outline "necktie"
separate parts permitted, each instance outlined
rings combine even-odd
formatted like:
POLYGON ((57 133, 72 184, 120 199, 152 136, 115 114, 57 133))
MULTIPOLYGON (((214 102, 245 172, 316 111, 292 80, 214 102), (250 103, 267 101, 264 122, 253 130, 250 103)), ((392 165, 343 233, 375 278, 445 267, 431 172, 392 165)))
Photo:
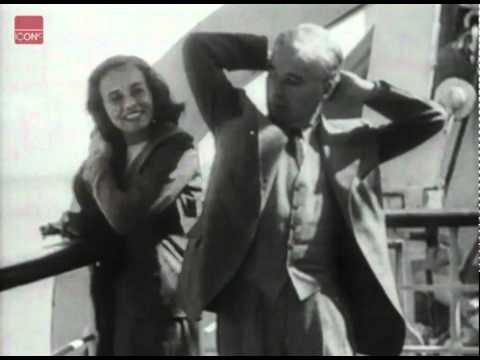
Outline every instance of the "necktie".
POLYGON ((286 147, 287 152, 294 158, 299 169, 300 169, 303 163, 304 159, 303 139, 301 130, 291 130, 287 133, 288 141, 286 147))

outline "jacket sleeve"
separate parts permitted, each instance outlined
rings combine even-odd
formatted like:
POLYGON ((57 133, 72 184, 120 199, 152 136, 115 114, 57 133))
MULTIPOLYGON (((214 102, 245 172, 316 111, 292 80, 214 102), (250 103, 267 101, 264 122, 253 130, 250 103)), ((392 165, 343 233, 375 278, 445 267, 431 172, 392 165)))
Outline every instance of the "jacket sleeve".
POLYGON ((238 70, 266 70, 268 59, 268 42, 266 37, 243 34, 201 33, 192 33, 185 40, 183 51, 186 74, 198 107, 209 129, 214 132, 225 120, 234 116, 240 112, 239 101, 239 91, 230 83, 223 70, 231 71, 238 70))
POLYGON ((162 147, 155 149, 145 165, 143 170, 136 174, 132 185, 124 190, 119 188, 108 166, 102 166, 92 184, 93 195, 100 209, 109 223, 118 234, 127 234, 151 212, 159 213, 174 201, 188 182, 198 171, 197 162, 197 154, 193 147, 176 146, 172 151, 172 147, 168 147, 168 153, 162 151, 162 147))
POLYGON ((408 151, 424 142, 442 129, 447 117, 446 113, 441 106, 436 103, 422 100, 394 87, 386 82, 381 81, 377 83, 377 89, 374 96, 365 104, 388 119, 388 123, 374 128, 373 132, 379 146, 379 152, 380 162, 384 162, 408 151))

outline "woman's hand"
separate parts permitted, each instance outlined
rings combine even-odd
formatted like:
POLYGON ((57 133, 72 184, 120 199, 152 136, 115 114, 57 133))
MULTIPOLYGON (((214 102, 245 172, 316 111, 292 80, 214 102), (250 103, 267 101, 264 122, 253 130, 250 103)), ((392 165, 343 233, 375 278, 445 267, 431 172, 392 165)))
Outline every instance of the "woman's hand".
POLYGON ((91 135, 91 142, 89 148, 89 155, 85 162, 83 166, 82 175, 83 180, 91 184, 92 184, 98 174, 102 170, 107 166, 112 155, 112 148, 110 144, 103 138, 98 130, 94 130, 91 135))
POLYGON ((90 137, 91 140, 89 148, 89 157, 93 157, 102 156, 108 158, 112 157, 112 148, 110 143, 104 140, 104 139, 100 133, 96 128, 92 133, 90 137))

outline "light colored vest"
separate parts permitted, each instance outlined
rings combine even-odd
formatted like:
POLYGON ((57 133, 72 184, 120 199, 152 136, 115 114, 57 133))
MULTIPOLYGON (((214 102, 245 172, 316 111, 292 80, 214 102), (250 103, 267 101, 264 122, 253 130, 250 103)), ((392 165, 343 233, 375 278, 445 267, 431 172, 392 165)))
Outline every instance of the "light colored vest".
POLYGON ((276 298, 289 276, 300 300, 304 300, 323 286, 337 286, 338 282, 336 278, 337 259, 339 255, 339 240, 337 233, 343 221, 334 199, 334 194, 329 190, 325 174, 321 167, 321 156, 316 136, 310 130, 305 132, 303 138, 304 160, 299 172, 294 158, 284 149, 279 159, 277 175, 258 226, 254 245, 251 250, 244 265, 242 277, 257 287, 272 301, 276 298))

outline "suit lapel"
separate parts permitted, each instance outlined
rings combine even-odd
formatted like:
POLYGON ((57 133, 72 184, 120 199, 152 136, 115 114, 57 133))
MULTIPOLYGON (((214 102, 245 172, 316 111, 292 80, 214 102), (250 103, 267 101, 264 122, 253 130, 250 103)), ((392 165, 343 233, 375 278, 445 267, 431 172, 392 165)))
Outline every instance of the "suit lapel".
MULTIPOLYGON (((357 154, 361 154, 363 150, 361 146, 356 146, 350 142, 352 129, 358 126, 358 119, 330 121, 326 121, 324 117, 320 115, 320 122, 316 130, 321 146, 322 156, 326 161, 327 173, 331 181, 334 185, 335 192, 344 216, 350 224, 348 209, 348 200, 351 186, 359 171, 360 158, 357 154)), ((288 140, 282 130, 269 121, 267 117, 260 115, 259 120, 258 136, 259 148, 261 198, 260 213, 262 213, 271 190, 278 170, 277 164, 281 154, 288 140)))
POLYGON ((266 78, 265 75, 259 79, 262 83, 265 91, 254 91, 252 87, 246 90, 246 95, 255 109, 257 123, 258 125, 257 132, 259 157, 260 195, 261 196, 260 209, 260 214, 262 213, 271 190, 277 173, 277 164, 281 154, 287 142, 287 138, 281 129, 275 125, 269 120, 268 115, 266 92, 266 78))
POLYGON ((281 129, 274 125, 266 118, 263 116, 259 125, 258 136, 259 147, 260 189, 261 194, 260 213, 262 213, 273 185, 278 169, 277 163, 284 148, 287 142, 287 138, 281 129))
POLYGON ((375 145, 373 139, 363 138, 359 141, 350 141, 348 132, 333 132, 328 124, 319 129, 318 135, 320 137, 328 178, 331 183, 343 215, 353 232, 357 243, 375 275, 398 312, 401 313, 400 306, 397 299, 395 285, 388 261, 388 250, 386 246, 386 236, 383 213, 373 190, 368 183, 369 174, 378 164, 375 145))
POLYGON ((340 206, 343 216, 351 227, 351 220, 349 212, 349 198, 352 184, 357 176, 359 170, 360 158, 358 155, 362 150, 357 148, 348 142, 349 138, 348 129, 342 129, 341 126, 333 126, 322 117, 316 131, 319 138, 319 144, 321 144, 322 158, 327 171, 326 172, 340 206))

